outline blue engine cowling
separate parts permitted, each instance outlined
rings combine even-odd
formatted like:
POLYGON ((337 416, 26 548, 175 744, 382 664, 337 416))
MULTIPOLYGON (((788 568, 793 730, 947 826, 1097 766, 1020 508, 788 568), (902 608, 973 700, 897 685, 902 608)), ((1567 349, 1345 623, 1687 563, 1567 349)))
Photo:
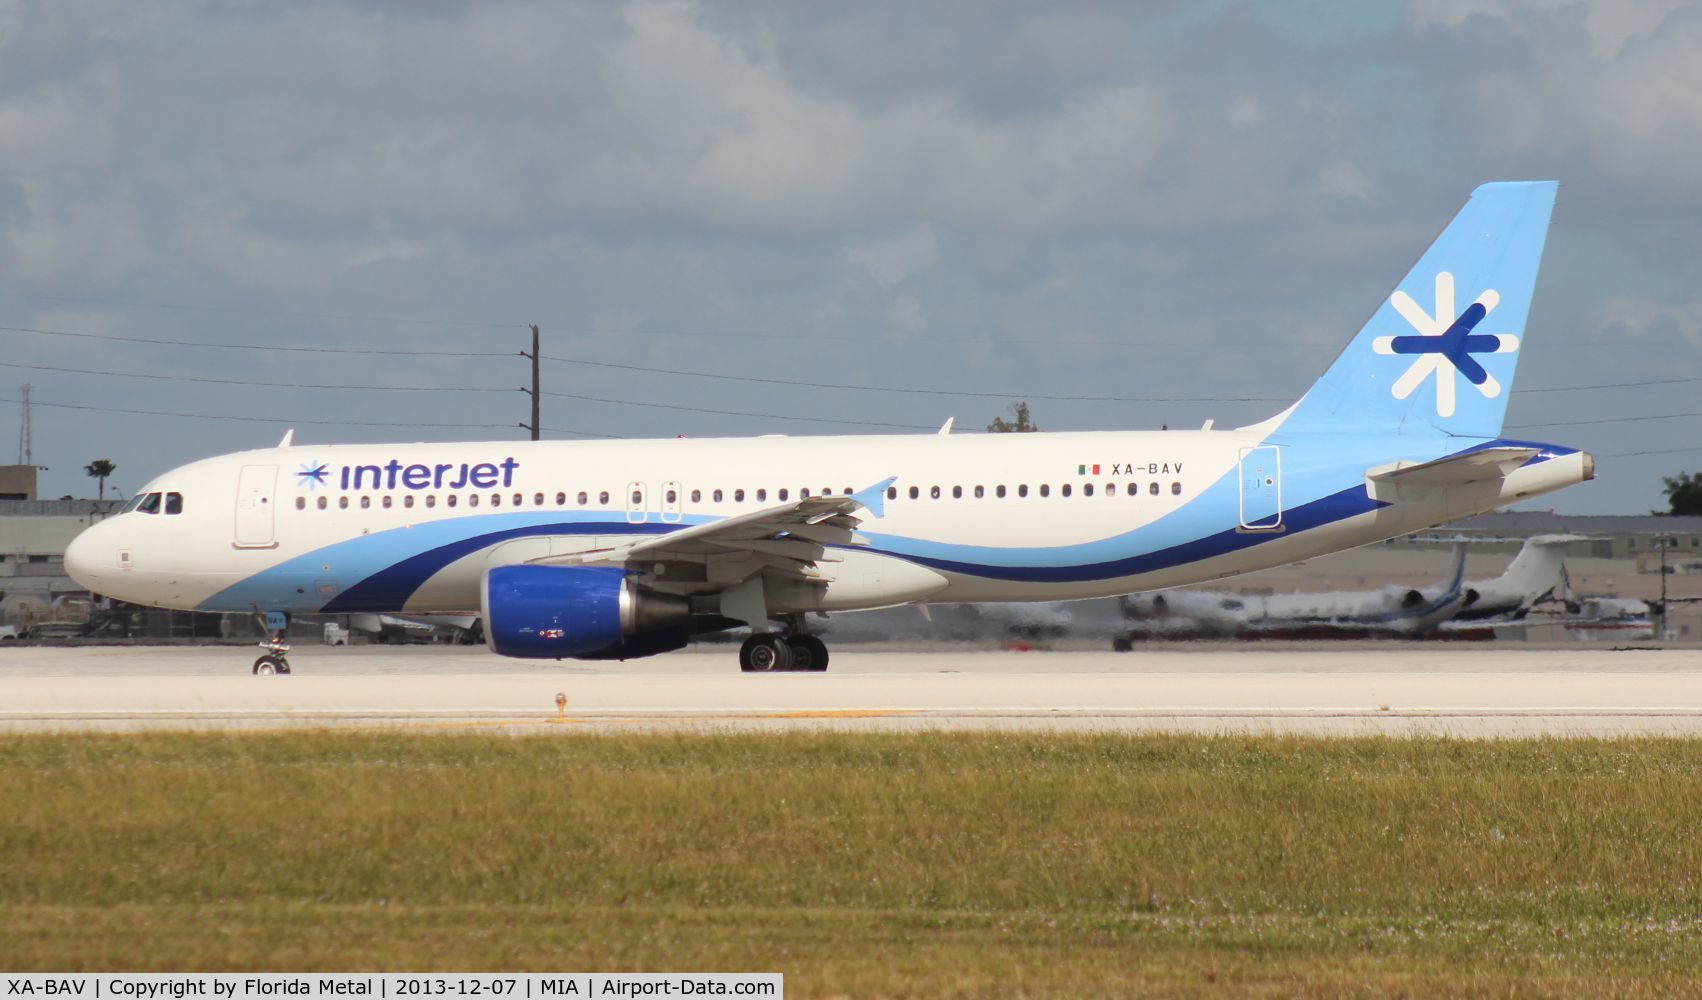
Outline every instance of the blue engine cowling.
POLYGON ((485 641, 491 650, 503 656, 529 658, 602 658, 649 655, 682 646, 689 633, 689 604, 683 597, 637 591, 624 569, 608 567, 521 565, 495 567, 486 572, 482 596, 485 641))

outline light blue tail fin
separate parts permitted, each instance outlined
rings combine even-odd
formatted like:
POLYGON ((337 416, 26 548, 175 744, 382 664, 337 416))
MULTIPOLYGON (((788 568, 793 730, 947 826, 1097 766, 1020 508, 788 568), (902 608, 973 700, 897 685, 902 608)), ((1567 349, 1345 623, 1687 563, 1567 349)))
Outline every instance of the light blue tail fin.
POLYGON ((1481 186, 1336 360, 1282 422, 1282 431, 1383 431, 1493 438, 1499 435, 1524 336, 1527 317, 1557 188, 1555 181, 1490 183, 1481 186))

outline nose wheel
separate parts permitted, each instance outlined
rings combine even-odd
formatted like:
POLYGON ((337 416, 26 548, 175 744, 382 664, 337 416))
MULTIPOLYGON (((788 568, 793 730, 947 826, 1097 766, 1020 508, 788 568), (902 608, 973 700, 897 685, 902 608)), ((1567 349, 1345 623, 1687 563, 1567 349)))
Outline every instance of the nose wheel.
POLYGON ((267 641, 259 644, 266 652, 254 661, 252 673, 257 676, 286 675, 292 673, 286 657, 291 647, 285 640, 285 631, 279 630, 271 635, 267 641))
POLYGON ((291 670, 287 660, 281 655, 266 654, 255 660, 253 667, 253 674, 257 675, 268 676, 280 674, 290 674, 291 670))

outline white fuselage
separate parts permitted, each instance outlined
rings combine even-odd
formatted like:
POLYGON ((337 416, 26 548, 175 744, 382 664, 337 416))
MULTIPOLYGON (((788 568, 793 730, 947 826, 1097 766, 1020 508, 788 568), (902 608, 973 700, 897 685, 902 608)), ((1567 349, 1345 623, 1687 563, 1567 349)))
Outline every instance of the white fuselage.
MULTIPOLYGON (((770 588, 770 611, 850 610, 910 602, 1036 601, 1099 597, 1188 584, 1273 566, 1462 517, 1590 478, 1588 455, 1556 448, 1497 482, 1372 497, 1365 470, 1393 460, 1427 461, 1483 442, 1327 435, 1287 440, 1263 427, 1234 431, 1196 431, 303 446, 237 453, 186 465, 161 476, 139 494, 181 495, 178 514, 131 511, 92 526, 66 557, 75 576, 99 593, 143 604, 212 611, 431 613, 477 609, 484 570, 493 563, 546 557, 792 503, 804 494, 854 494, 891 480, 858 528, 858 545, 836 547, 818 569, 823 586, 770 588)), ((660 564, 646 584, 687 593, 714 588, 715 574, 671 582, 660 564)))

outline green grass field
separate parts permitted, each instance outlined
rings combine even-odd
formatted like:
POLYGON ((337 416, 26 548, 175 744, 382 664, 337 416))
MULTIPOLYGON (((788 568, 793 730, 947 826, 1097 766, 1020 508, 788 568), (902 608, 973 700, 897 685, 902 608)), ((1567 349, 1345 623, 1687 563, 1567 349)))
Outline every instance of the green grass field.
POLYGON ((583 735, 341 733, 0 737, 0 966, 8 970, 782 970, 791 995, 1117 995, 1133 989, 1305 993, 1688 993, 1702 981, 1702 741, 1485 741, 999 734, 583 735))

